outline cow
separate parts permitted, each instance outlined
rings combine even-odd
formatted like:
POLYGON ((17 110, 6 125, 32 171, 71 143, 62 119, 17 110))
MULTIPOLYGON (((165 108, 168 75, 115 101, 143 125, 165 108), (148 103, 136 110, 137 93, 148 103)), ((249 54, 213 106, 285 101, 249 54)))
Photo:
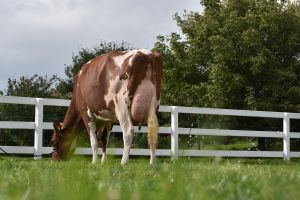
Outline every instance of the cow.
POLYGON ((98 143, 100 143, 102 148, 102 153, 101 164, 106 160, 106 152, 107 142, 112 129, 112 124, 118 121, 122 130, 124 147, 121 163, 123 165, 128 162, 134 131, 134 125, 141 127, 146 124, 148 125, 148 142, 150 150, 150 164, 153 164, 155 160, 155 151, 157 140, 158 125, 157 114, 160 102, 160 90, 163 66, 163 59, 159 53, 144 49, 142 50, 118 51, 113 51, 103 54, 84 64, 79 72, 74 76, 73 91, 72 98, 64 119, 62 123, 58 121, 53 121, 54 132, 51 141, 53 146, 52 161, 64 160, 68 160, 75 150, 76 146, 77 130, 80 122, 83 121, 89 135, 92 152, 92 163, 96 163, 98 158, 98 143))

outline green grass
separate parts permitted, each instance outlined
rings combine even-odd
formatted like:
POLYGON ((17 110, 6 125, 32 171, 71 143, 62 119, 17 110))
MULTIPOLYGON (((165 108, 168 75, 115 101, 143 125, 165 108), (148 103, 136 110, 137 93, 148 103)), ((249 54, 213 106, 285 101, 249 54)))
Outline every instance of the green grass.
POLYGON ((148 158, 131 158, 127 166, 120 166, 120 158, 110 157, 107 163, 103 165, 100 164, 92 165, 90 157, 76 157, 68 162, 51 163, 50 159, 43 159, 36 162, 30 158, 0 157, 0 199, 75 199, 153 199, 157 200, 162 199, 262 199, 300 199, 300 160, 292 160, 289 164, 279 159, 225 159, 203 158, 180 158, 175 162, 171 162, 169 158, 158 158, 157 164, 153 167, 149 166, 148 162, 148 158))

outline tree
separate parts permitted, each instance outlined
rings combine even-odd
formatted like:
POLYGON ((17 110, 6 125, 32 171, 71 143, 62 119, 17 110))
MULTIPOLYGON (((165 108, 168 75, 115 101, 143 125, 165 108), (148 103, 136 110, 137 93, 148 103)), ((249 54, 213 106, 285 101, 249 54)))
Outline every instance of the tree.
MULTIPOLYGON (((166 36, 159 36, 154 48, 162 53, 165 60, 165 66, 162 93, 162 100, 163 104, 169 104, 223 108, 279 111, 300 112, 300 66, 298 61, 300 53, 300 28, 299 5, 290 3, 288 1, 264 0, 202 0, 201 3, 204 7, 204 13, 192 12, 187 12, 182 16, 175 14, 174 18, 182 32, 183 37, 176 33, 166 36)), ((257 121, 255 118, 249 125, 240 120, 232 120, 230 127, 241 127, 244 123, 247 129, 257 128, 257 121)), ((279 124, 266 121, 260 123, 262 129, 266 125, 276 130, 279 124)))
POLYGON ((176 14, 175 19, 183 34, 185 39, 174 33, 166 37, 160 36, 154 48, 163 53, 165 61, 164 97, 167 101, 171 101, 187 105, 204 106, 223 108, 231 108, 280 111, 299 111, 299 102, 295 102, 295 97, 299 97, 300 82, 298 57, 300 49, 300 18, 296 14, 298 9, 295 5, 284 2, 257 0, 228 0, 224 1, 216 0, 203 0, 202 4, 205 8, 204 13, 185 13, 183 18, 176 14), (192 91, 200 92, 201 96, 192 93, 192 91))

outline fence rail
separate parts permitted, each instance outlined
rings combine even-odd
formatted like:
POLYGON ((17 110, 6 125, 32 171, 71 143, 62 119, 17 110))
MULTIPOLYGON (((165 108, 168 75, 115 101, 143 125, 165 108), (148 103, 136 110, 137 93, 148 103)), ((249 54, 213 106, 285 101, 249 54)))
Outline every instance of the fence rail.
MULTIPOLYGON (((156 154, 159 156, 170 156, 175 159, 179 156, 211 156, 234 157, 283 157, 284 160, 288 160, 292 157, 300 157, 300 152, 290 152, 290 138, 300 138, 300 133, 290 131, 290 119, 300 119, 300 114, 296 113, 256 111, 244 110, 222 109, 203 108, 172 106, 160 106, 159 112, 166 112, 171 114, 171 127, 159 127, 159 134, 171 134, 171 149, 157 149, 156 154), (178 146, 179 135, 188 135, 221 136, 257 137, 283 138, 283 151, 264 151, 216 150, 187 150, 179 149, 178 146), (192 128, 187 128, 179 127, 178 123, 179 117, 179 113, 217 115, 250 117, 273 118, 278 118, 283 120, 283 131, 261 131, 239 130, 210 129, 192 128)), ((35 122, 5 121, 0 121, 0 129, 30 129, 34 130, 34 146, 0 146, 1 149, 8 153, 19 154, 33 154, 35 159, 41 159, 42 155, 51 153, 52 149, 51 147, 42 147, 43 135, 43 130, 53 130, 52 123, 46 122, 43 121, 43 114, 44 106, 68 106, 71 100, 57 99, 37 98, 5 96, 0 96, 0 103, 5 104, 18 104, 35 105, 35 122)), ((130 155, 149 155, 149 149, 131 149, 130 155)), ((92 154, 91 148, 77 148, 75 152, 77 154, 92 154)), ((123 148, 108 148, 108 154, 121 155, 123 148)), ((143 133, 147 132, 147 127, 143 127, 140 131, 136 126, 134 131, 143 133)), ((121 132, 120 126, 114 126, 112 132, 121 132)), ((99 148, 99 154, 103 153, 99 148)))

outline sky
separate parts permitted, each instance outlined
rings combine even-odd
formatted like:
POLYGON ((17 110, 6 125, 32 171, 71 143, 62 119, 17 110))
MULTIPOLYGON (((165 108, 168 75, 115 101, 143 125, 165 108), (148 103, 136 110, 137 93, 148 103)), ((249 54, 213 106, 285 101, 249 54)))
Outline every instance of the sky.
POLYGON ((64 71, 65 65, 71 64, 73 53, 77 53, 80 48, 88 48, 100 43, 101 41, 112 42, 117 42, 126 41, 136 48, 146 48, 151 49, 158 35, 168 35, 172 32, 180 32, 173 17, 176 12, 182 15, 184 10, 201 12, 202 8, 199 0, 85 0, 10 0, 0 2, 0 91, 6 88, 8 78, 18 78, 24 75, 30 77, 35 74, 52 76, 57 75, 62 78, 65 78, 64 71))

